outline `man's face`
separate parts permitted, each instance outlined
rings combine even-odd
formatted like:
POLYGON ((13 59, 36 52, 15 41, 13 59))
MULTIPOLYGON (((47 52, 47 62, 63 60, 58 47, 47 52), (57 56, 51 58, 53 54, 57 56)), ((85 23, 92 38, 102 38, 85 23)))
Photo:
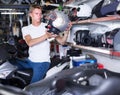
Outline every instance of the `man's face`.
POLYGON ((41 9, 35 8, 37 9, 34 9, 30 14, 30 18, 31 16, 32 21, 40 22, 40 21, 42 17, 42 13, 41 9))

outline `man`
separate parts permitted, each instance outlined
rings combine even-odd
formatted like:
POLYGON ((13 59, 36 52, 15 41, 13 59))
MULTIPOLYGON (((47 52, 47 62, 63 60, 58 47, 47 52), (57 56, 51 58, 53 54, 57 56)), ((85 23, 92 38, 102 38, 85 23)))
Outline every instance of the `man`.
POLYGON ((26 68, 32 68, 33 70, 33 76, 31 82, 31 83, 36 82, 42 79, 45 75, 50 65, 50 43, 47 39, 51 38, 55 38, 57 42, 63 45, 66 41, 69 33, 69 30, 71 26, 71 23, 69 26, 67 30, 67 31, 64 32, 64 36, 62 37, 61 37, 58 35, 48 32, 47 32, 48 30, 44 27, 48 24, 41 22, 42 14, 42 10, 40 6, 38 5, 34 5, 30 6, 29 12, 29 16, 31 17, 31 24, 27 26, 25 26, 22 28, 22 32, 23 38, 26 42, 29 47, 29 56, 27 60, 26 58, 26 63, 17 62, 23 67, 26 68))

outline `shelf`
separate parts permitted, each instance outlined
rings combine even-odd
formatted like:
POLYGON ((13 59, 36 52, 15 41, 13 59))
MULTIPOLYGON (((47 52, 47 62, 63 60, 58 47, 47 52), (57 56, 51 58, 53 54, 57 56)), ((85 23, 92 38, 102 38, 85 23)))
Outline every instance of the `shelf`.
POLYGON ((114 20, 120 20, 120 16, 118 15, 114 15, 105 17, 95 18, 84 20, 72 22, 72 24, 80 24, 87 23, 100 22, 114 20))
POLYGON ((0 8, 2 9, 6 8, 5 9, 9 8, 10 9, 28 9, 30 5, 24 5, 26 4, 20 5, 9 5, 11 4, 7 5, 4 5, 0 4, 0 8))
POLYGON ((72 46, 78 48, 88 51, 97 52, 95 53, 99 54, 97 53, 105 55, 110 56, 116 57, 120 59, 120 52, 116 51, 111 50, 113 49, 109 49, 98 47, 85 46, 79 45, 74 45, 72 46))
POLYGON ((88 50, 101 53, 109 55, 111 54, 111 51, 109 50, 97 47, 96 49, 96 47, 84 46, 79 45, 75 45, 73 46, 81 49, 83 49, 88 50))
MULTIPOLYGON (((120 52, 118 51, 114 51, 111 49, 106 48, 102 47, 96 47, 88 46, 76 45, 72 45, 75 47, 89 51, 90 51, 100 54, 111 56, 120 58, 120 52)), ((106 17, 94 18, 85 20, 77 21, 72 22, 73 26, 75 24, 83 24, 81 25, 86 24, 88 23, 89 25, 89 23, 102 22, 110 21, 115 20, 120 20, 120 16, 118 15, 111 15, 106 17)))

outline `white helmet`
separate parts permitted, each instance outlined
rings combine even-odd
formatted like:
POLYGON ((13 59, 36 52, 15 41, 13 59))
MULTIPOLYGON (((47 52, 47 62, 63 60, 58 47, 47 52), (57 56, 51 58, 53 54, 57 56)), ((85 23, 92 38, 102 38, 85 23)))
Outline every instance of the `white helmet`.
POLYGON ((68 15, 61 11, 53 11, 49 14, 48 18, 49 18, 48 26, 50 27, 47 27, 51 30, 50 31, 56 34, 58 34, 60 32, 66 31, 65 30, 69 25, 69 21, 70 21, 68 17, 68 15))
POLYGON ((77 17, 91 17, 92 13, 92 9, 89 5, 85 4, 81 4, 83 5, 79 5, 77 9, 78 9, 77 13, 77 17))

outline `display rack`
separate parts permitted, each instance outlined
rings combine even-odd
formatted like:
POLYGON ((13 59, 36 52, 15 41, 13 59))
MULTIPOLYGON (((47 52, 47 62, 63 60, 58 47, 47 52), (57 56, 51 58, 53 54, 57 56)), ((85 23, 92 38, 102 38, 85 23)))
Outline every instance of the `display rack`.
MULTIPOLYGON (((119 51, 115 51, 112 49, 103 48, 88 46, 76 45, 72 45, 75 47, 86 50, 89 51, 87 50, 99 53, 103 53, 101 54, 105 55, 103 54, 117 57, 120 57, 120 52, 119 51)), ((120 20, 120 16, 118 15, 114 15, 105 17, 98 18, 94 18, 80 21, 75 22, 77 21, 73 22, 71 23, 73 24, 83 24, 87 23, 100 22, 108 21, 115 20, 120 20)))
POLYGON ((98 22, 105 21, 116 20, 120 20, 120 16, 118 15, 112 15, 110 16, 98 18, 89 19, 85 20, 77 21, 72 22, 72 24, 80 24, 89 23, 98 22))

